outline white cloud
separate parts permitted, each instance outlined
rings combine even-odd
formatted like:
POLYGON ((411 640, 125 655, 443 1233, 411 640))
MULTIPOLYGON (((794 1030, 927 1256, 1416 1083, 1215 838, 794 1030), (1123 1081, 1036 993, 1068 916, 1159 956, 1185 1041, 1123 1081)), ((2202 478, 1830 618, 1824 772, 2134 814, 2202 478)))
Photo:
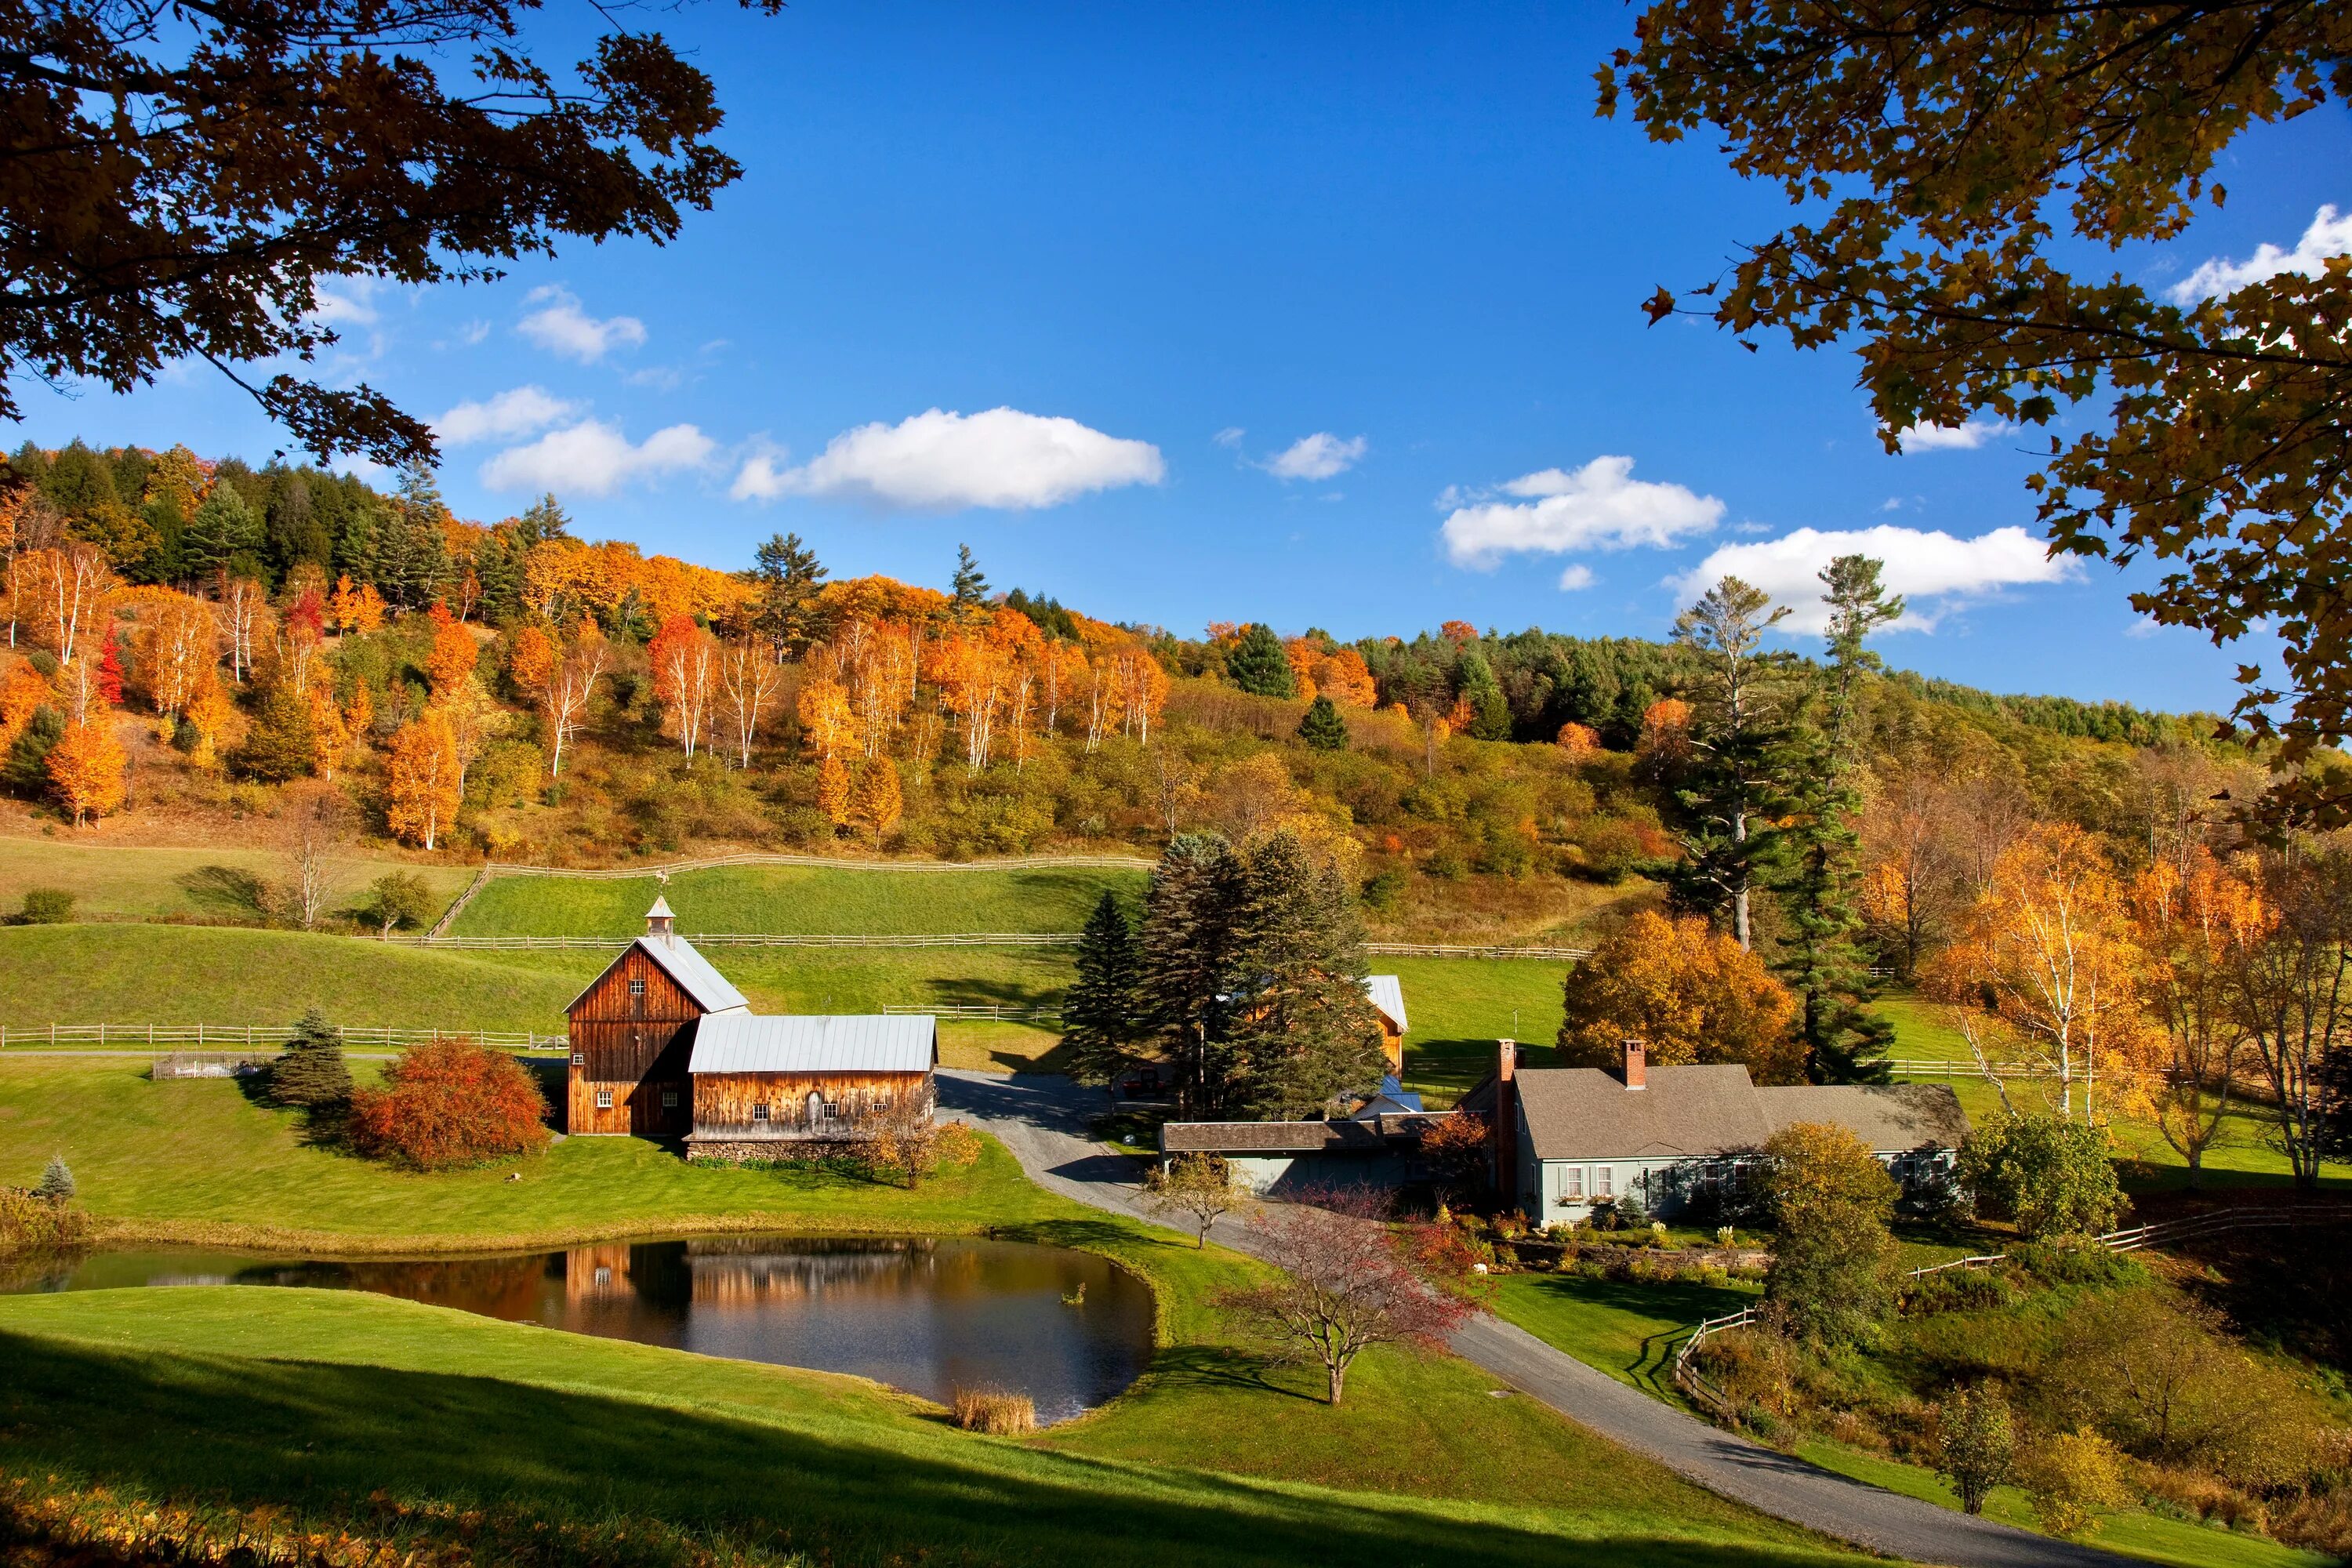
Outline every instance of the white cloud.
POLYGON ((1721 546, 1674 583, 1682 602, 1689 603, 1722 576, 1734 575, 1762 590, 1793 612, 1782 625, 1792 631, 1820 633, 1827 622, 1818 574, 1836 556, 1862 553, 1883 561, 1885 586, 1909 601, 1899 628, 1932 631, 1942 607, 1951 602, 1990 594, 2006 587, 2059 582, 2074 575, 2075 563, 2069 557, 2051 558, 2044 542, 2017 525, 2000 528, 1972 539, 1882 523, 1860 531, 1825 531, 1804 528, 1773 541, 1721 546))
POLYGON ((1901 432, 1898 438, 1905 454, 1937 450, 1979 448, 1989 439, 2012 431, 2017 427, 2007 421, 1977 416, 1958 426, 1914 426, 1901 432))
POLYGON ((2226 294, 2290 270, 2308 277, 2319 275, 2326 259, 2352 253, 2352 214, 2340 216, 2333 205, 2322 205, 2292 252, 2267 242, 2261 244, 2248 259, 2235 262, 2218 258, 2209 259, 2168 291, 2175 303, 2187 305, 2212 296, 2226 294))
POLYGON ((432 422, 436 432, 445 444, 464 445, 488 439, 509 439, 545 428, 581 411, 579 403, 555 397, 535 384, 513 388, 485 401, 467 401, 452 407, 432 422))
POLYGON ((1440 530, 1452 561, 1460 565, 1487 568, 1512 552, 1564 553, 1583 550, 1672 545, 1685 536, 1714 530, 1726 510, 1723 502, 1675 484, 1633 480, 1631 457, 1602 456, 1572 472, 1551 468, 1501 485, 1501 494, 1521 499, 1517 503, 1489 500, 1449 489, 1438 503, 1453 508, 1440 530))
POLYGON ((509 448, 482 465, 481 480, 492 489, 545 490, 566 494, 604 495, 634 479, 702 467, 716 447, 693 424, 679 424, 656 431, 641 444, 630 444, 616 423, 587 421, 551 433, 528 445, 509 448))
POLYGON ((491 322, 483 319, 471 319, 459 329, 457 334, 457 341, 466 346, 478 345, 486 340, 491 330, 491 322))
POLYGON ((1327 432, 1318 432, 1301 438, 1281 452, 1271 456, 1259 466, 1280 479, 1322 480, 1332 478, 1354 466, 1368 451, 1368 440, 1361 436, 1343 439, 1327 432))
POLYGON ((950 510, 971 507, 1019 510, 1055 506, 1095 490, 1160 482, 1166 470, 1160 451, 1150 443, 1110 437, 1066 417, 1035 416, 1004 406, 968 416, 935 408, 893 425, 872 423, 838 434, 810 463, 781 468, 772 454, 756 454, 743 465, 731 491, 739 499, 768 500, 787 493, 856 500, 908 510, 950 510))
POLYGON ((754 449, 742 464, 730 488, 730 497, 736 500, 770 500, 788 490, 787 448, 772 445, 762 439, 753 442, 754 449))
POLYGON ((382 285, 378 279, 353 276, 319 286, 315 290, 313 309, 309 318, 312 324, 330 327, 374 324, 381 319, 373 297, 382 285))
POLYGON ((1223 447, 1239 447, 1246 432, 1240 426, 1228 426, 1218 431, 1211 438, 1214 444, 1223 447))
POLYGON ((1589 565, 1574 563, 1564 569, 1558 582, 1559 590, 1565 592, 1574 592, 1592 587, 1598 579, 1589 565))
POLYGON ((647 333, 641 321, 626 315, 597 320, 585 314, 578 299, 567 290, 552 285, 534 289, 526 298, 526 303, 544 303, 543 308, 522 318, 517 328, 522 334, 541 348, 586 363, 598 360, 615 346, 643 344, 647 333))

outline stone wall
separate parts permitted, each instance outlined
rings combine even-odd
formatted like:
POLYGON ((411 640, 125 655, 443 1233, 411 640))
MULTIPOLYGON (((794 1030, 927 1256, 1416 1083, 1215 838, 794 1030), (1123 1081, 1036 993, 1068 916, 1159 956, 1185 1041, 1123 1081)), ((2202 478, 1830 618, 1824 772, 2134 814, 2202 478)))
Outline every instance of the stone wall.
POLYGON ((866 1157, 871 1152, 870 1141, 860 1139, 760 1139, 729 1140, 695 1138, 688 1141, 686 1153, 690 1162, 727 1163, 739 1164, 815 1163, 832 1159, 866 1157))

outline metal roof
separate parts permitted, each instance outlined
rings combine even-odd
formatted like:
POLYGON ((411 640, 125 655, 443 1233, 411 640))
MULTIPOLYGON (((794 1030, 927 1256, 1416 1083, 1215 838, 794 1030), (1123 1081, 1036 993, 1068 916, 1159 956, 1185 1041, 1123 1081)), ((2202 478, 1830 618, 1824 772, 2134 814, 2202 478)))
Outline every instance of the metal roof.
POLYGON ((674 918, 674 912, 667 904, 665 897, 658 895, 654 904, 646 912, 646 918, 650 920, 659 918, 674 918))
POLYGON ((748 1008, 748 999, 683 937, 671 933, 649 933, 635 940, 635 947, 646 952, 709 1014, 748 1008))
POLYGON ((1372 1005, 1393 1025, 1400 1035, 1408 1031, 1408 1026, 1400 977, 1392 974, 1372 974, 1365 977, 1363 984, 1372 1005))
POLYGON ((936 1018, 927 1016, 764 1016, 743 1012, 722 1012, 706 1017, 698 1023, 689 1065, 691 1074, 745 1072, 804 1073, 927 1073, 936 1060, 936 1018))

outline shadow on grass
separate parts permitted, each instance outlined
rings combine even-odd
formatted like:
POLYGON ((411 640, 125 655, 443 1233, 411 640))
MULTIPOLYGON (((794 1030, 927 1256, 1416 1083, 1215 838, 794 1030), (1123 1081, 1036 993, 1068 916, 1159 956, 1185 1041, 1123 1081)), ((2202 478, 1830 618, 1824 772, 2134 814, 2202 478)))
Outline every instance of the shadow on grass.
MULTIPOLYGON (((1645 1321, 1666 1320, 1666 1327, 1641 1333, 1632 1356, 1608 1352, 1598 1342, 1561 1347, 1622 1374, 1649 1394, 1675 1399, 1667 1373, 1670 1358, 1691 1325, 1753 1305, 1756 1297, 1748 1292, 1687 1282, 1644 1282, 1569 1275, 1525 1276, 1533 1292, 1564 1316, 1601 1309, 1645 1321)), ((1630 1335, 1636 1325, 1623 1325, 1630 1335)))
POLYGON ((194 906, 208 913, 248 920, 265 920, 269 916, 268 887, 260 878, 248 871, 223 865, 208 865, 195 868, 174 879, 194 906))
MULTIPOLYGON (((985 1439, 944 1440, 918 1423, 877 1423, 866 1431, 820 1414, 821 1430, 470 1376, 231 1357, 122 1353, 27 1336, 0 1333, 0 1358, 13 1372, 0 1396, 0 1422, 11 1434, 0 1463, 21 1471, 71 1473, 154 1499, 194 1496, 314 1512, 382 1491, 403 1501, 519 1509, 556 1521, 649 1519, 836 1562, 914 1556, 934 1563, 1559 1563, 1561 1542, 1550 1534, 1366 1504, 1370 1499, 1273 1492, 1219 1474, 1072 1459, 985 1439)), ((1577 1560, 1600 1564, 1707 1565, 1818 1560, 1805 1552, 1674 1542, 1639 1527, 1583 1544, 1577 1560)))

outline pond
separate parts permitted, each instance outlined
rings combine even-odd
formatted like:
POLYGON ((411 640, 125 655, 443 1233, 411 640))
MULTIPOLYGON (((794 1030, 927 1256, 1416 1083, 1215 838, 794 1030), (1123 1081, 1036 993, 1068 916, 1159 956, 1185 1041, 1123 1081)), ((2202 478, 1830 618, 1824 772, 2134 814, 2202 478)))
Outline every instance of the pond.
POLYGON ((337 1260, 200 1250, 98 1253, 16 1285, 35 1291, 219 1284, 360 1289, 514 1321, 742 1360, 858 1374, 945 1404, 959 1387, 1003 1389, 1031 1395, 1041 1422, 1066 1419, 1105 1402, 1135 1380, 1152 1353, 1154 1316, 1150 1288, 1102 1258, 1076 1250, 991 1239, 728 1235, 579 1247, 545 1252, 403 1259, 337 1260))

